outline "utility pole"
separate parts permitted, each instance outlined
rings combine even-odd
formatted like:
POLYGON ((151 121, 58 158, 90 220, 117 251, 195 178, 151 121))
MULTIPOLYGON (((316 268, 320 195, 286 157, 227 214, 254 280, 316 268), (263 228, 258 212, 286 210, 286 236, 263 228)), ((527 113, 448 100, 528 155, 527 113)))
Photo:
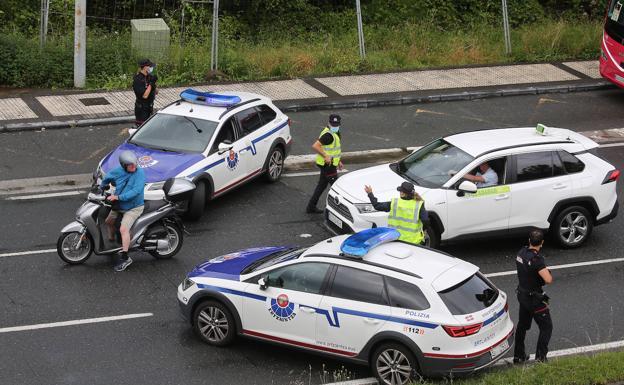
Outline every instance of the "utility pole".
POLYGON ((361 10, 360 0, 356 0, 356 7, 357 21, 358 31, 359 47, 359 51, 361 59, 364 59, 366 55, 364 38, 362 21, 361 10))
POLYGON ((48 23, 49 13, 49 6, 50 0, 41 0, 40 24, 40 46, 41 50, 45 45, 47 36, 48 23))
POLYGON ((75 18, 74 41, 74 88, 85 88, 86 68, 86 0, 75 0, 75 18))
POLYGON ((219 15, 219 0, 213 0, 213 19, 212 38, 211 61, 211 71, 217 71, 218 63, 218 33, 219 15))
POLYGON ((511 49, 510 30, 508 13, 507 0, 502 0, 502 10, 503 24, 504 34, 505 46, 506 54, 509 55, 511 54, 511 49))

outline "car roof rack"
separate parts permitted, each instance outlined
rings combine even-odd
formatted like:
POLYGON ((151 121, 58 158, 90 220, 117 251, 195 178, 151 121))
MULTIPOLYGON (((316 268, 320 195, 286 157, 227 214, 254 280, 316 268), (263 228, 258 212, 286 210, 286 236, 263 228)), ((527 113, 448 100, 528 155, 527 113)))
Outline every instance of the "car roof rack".
POLYGON ((322 254, 310 254, 303 257, 303 258, 307 258, 316 257, 337 259, 350 261, 384 269, 403 274, 411 276, 418 279, 422 279, 422 277, 418 274, 391 266, 381 264, 357 258, 350 257, 343 254, 338 255, 322 254))

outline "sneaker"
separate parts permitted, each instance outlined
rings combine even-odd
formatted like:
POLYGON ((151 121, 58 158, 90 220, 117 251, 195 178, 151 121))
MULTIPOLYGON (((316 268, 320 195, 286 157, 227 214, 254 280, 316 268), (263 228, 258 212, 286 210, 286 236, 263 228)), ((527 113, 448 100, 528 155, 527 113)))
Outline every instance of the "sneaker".
POLYGON ((306 209, 306 213, 311 214, 322 214, 324 211, 315 207, 309 207, 306 209))
POLYGON ((119 262, 114 268, 115 271, 118 272, 124 271, 133 261, 130 257, 128 257, 125 259, 122 258, 119 262))
POLYGON ((514 357, 513 359, 513 363, 516 364, 523 363, 529 360, 530 356, 528 355, 523 356, 525 357, 514 357))

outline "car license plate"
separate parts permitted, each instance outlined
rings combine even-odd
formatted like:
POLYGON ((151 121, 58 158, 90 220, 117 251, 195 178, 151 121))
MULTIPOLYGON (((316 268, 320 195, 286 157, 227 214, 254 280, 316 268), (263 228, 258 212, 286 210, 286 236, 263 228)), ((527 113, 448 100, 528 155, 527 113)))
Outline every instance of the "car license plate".
POLYGON ((509 344, 507 340, 504 341, 498 345, 492 348, 490 352, 491 354, 491 358, 493 359, 500 355, 504 352, 509 348, 509 344))
POLYGON ((328 217, 329 221, 330 221, 337 226, 342 229, 343 222, 337 217, 335 215, 328 211, 328 217))

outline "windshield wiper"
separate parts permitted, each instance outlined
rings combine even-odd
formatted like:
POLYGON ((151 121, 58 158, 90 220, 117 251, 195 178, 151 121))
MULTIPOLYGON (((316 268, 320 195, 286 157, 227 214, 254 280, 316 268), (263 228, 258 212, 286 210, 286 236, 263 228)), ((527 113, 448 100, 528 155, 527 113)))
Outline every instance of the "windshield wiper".
POLYGON ((241 271, 241 274, 246 274, 250 272, 255 270, 256 267, 261 265, 268 261, 282 256, 293 251, 293 247, 288 249, 281 252, 272 253, 264 257, 257 260, 246 267, 241 271))
POLYGON ((183 118, 189 121, 195 128, 197 132, 197 133, 201 133, 204 131, 202 130, 197 126, 195 122, 194 122, 189 118, 185 116, 183 116, 183 118))
POLYGON ((401 162, 397 162, 390 165, 392 170, 405 179, 406 179, 416 185, 420 185, 420 183, 419 183, 411 177, 406 174, 406 173, 402 171, 402 164, 401 162))

